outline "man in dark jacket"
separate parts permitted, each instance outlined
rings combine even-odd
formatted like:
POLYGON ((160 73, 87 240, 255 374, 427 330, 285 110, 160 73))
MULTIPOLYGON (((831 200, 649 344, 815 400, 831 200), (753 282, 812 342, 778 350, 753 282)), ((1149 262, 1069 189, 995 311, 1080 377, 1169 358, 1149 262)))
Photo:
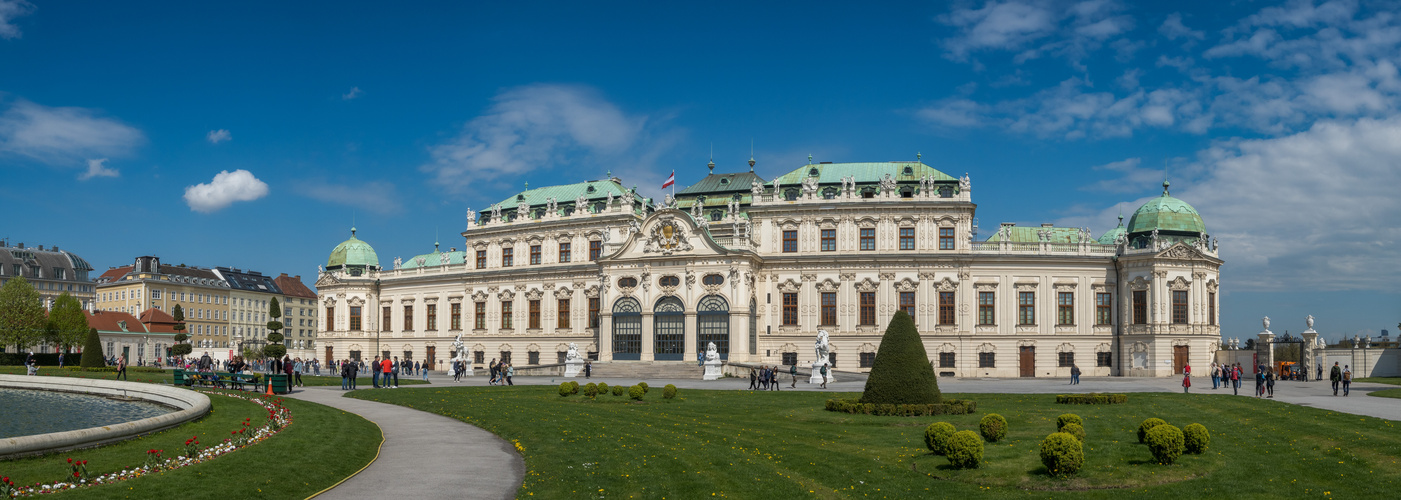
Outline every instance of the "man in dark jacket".
POLYGON ((345 370, 348 370, 349 384, 350 390, 355 390, 357 387, 357 380, 359 368, 358 363, 344 363, 345 370))
POLYGON ((1338 362, 1336 362, 1330 371, 1330 380, 1332 384, 1333 394, 1335 397, 1338 393, 1340 384, 1342 380, 1342 372, 1338 362))

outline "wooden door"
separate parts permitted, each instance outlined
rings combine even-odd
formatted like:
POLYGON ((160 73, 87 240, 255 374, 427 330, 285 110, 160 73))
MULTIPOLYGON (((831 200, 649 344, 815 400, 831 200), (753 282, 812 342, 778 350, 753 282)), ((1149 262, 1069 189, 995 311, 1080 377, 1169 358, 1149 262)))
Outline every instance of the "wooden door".
POLYGON ((435 367, 435 346, 427 346, 426 351, 426 364, 424 367, 431 370, 435 367))
POLYGON ((333 347, 328 345, 325 349, 325 355, 324 362, 330 362, 335 360, 333 353, 333 347))
POLYGON ((1173 346, 1173 358, 1174 374, 1184 374, 1184 368, 1188 363, 1188 346, 1173 346))
POLYGON ((1035 377, 1035 358, 1034 356, 1035 350, 1034 346, 1025 346, 1020 348, 1019 362, 1020 368, 1020 377, 1035 377))

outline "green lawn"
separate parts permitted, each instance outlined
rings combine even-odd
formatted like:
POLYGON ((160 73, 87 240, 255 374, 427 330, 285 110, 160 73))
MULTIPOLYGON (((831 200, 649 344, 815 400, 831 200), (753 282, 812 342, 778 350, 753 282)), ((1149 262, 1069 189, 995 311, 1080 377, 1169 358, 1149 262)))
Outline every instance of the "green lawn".
POLYGON ((1401 388, 1396 388, 1392 389, 1387 389, 1376 391, 1367 392, 1369 396, 1374 396, 1392 398, 1396 398, 1401 399, 1401 388))
POLYGON ((1384 498, 1394 494, 1401 471, 1394 463, 1401 454, 1401 432, 1389 421, 1242 397, 1171 394, 1131 394, 1128 404, 1107 406, 1056 406, 1053 395, 945 394, 949 397, 977 400, 979 414, 928 418, 881 417, 839 414, 821 410, 824 399, 839 395, 804 392, 750 392, 682 390, 677 400, 665 401, 656 387, 637 405, 607 394, 594 402, 579 395, 561 398, 554 387, 516 387, 359 391, 351 396, 402 405, 460 419, 522 444, 527 470, 519 497, 578 498, 585 494, 612 497, 664 498, 729 497, 752 498, 956 497, 962 495, 989 497, 1198 498, 1202 496, 1384 498), (1007 439, 987 445, 982 469, 949 470, 946 458, 928 455, 921 438, 925 424, 948 420, 960 430, 976 430, 979 417, 998 412, 1010 421, 1007 439), (1157 465, 1135 434, 1139 421, 1156 415, 1179 427, 1199 422, 1211 429, 1213 441, 1207 454, 1185 456, 1174 466, 1157 465), (1038 457, 1039 441, 1054 429, 1057 414, 1073 412, 1085 418, 1087 463, 1078 478, 1063 480, 1047 477, 1038 457))
POLYGON ((1401 377, 1365 377, 1354 379, 1354 382, 1365 382, 1386 384, 1393 385, 1401 385, 1401 377))
MULTIPOLYGON (((85 372, 63 369, 56 367, 41 367, 40 374, 48 376, 61 376, 112 380, 116 379, 116 374, 112 372, 85 372)), ((127 373, 127 380, 135 382, 158 383, 171 384, 173 380, 173 375, 169 369, 159 373, 136 371, 129 369, 127 373)), ((319 376, 312 376, 303 374, 303 386, 339 386, 341 382, 340 377, 319 376)), ((25 375, 25 366, 0 366, 0 374, 25 375)), ((407 377, 401 374, 399 381, 399 385, 418 385, 427 383, 416 377, 407 377)), ((358 383, 360 387, 372 387, 372 381, 370 377, 358 377, 358 383)))

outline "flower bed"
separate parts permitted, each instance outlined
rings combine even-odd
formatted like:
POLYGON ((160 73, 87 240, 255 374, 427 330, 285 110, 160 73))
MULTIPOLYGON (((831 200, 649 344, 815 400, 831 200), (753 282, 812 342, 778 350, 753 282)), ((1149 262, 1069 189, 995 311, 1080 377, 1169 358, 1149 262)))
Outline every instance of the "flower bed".
POLYGON ((921 416, 970 414, 976 412, 976 402, 969 400, 946 400, 942 403, 928 404, 884 404, 862 403, 855 399, 828 399, 824 407, 827 411, 884 416, 921 416))
POLYGON ((1127 402, 1127 395, 1123 394, 1112 394, 1091 393, 1087 394, 1056 395, 1056 404, 1122 404, 1127 402))
POLYGON ((88 461, 68 459, 68 463, 72 471, 71 479, 52 483, 38 483, 28 486, 14 485, 7 476, 0 479, 0 498, 23 497, 114 483, 143 476, 181 468, 201 463, 265 440, 284 430, 293 420, 291 413, 282 404, 282 399, 211 391, 200 391, 253 402, 264 407, 268 413, 266 422, 259 426, 253 426, 251 419, 245 419, 241 427, 230 432, 230 436, 214 446, 200 449, 198 436, 191 437, 185 444, 185 449, 181 455, 173 458, 164 458, 164 450, 147 450, 143 464, 126 467, 119 471, 90 477, 87 470, 88 461))

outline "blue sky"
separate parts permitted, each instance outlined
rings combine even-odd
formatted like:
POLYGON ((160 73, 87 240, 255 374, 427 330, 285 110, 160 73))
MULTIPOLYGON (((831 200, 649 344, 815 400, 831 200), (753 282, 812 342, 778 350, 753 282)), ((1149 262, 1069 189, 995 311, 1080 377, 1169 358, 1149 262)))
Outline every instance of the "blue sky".
POLYGON ((679 6, 666 3, 568 3, 152 2, 140 3, 0 0, 0 201, 23 216, 6 218, 0 238, 73 250, 103 269, 152 253, 171 263, 230 266, 310 277, 354 222, 385 263, 431 250, 434 240, 458 247, 467 207, 479 210, 523 187, 599 178, 609 171, 652 195, 673 168, 682 186, 701 178, 712 147, 719 170, 745 169, 752 141, 760 175, 771 178, 807 161, 923 160, 949 174, 970 174, 984 229, 1008 221, 1090 227, 1098 235, 1171 181, 1173 194, 1196 206, 1223 250, 1223 320, 1228 336, 1251 337, 1262 315, 1273 316, 1276 332, 1301 330, 1307 313, 1331 336, 1392 330, 1401 319, 1401 197, 1401 6, 1394 2, 1226 2, 1010 1, 852 4, 742 2, 679 6))

